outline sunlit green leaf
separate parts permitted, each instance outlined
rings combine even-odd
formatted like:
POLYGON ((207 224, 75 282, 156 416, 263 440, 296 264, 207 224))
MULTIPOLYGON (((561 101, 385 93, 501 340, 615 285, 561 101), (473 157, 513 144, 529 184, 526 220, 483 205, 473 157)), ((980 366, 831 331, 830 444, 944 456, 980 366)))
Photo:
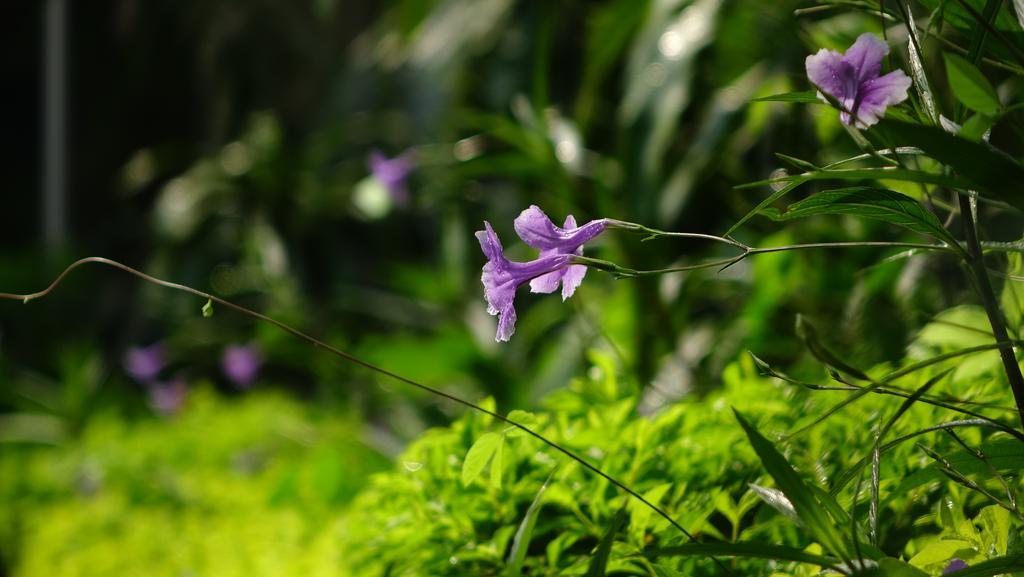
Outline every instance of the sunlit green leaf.
POLYGON ((475 480, 482 472, 484 468, 494 455, 500 445, 503 441, 503 436, 497 433, 490 432, 482 434, 471 447, 468 452, 463 463, 461 474, 461 480, 463 485, 467 486, 475 480))

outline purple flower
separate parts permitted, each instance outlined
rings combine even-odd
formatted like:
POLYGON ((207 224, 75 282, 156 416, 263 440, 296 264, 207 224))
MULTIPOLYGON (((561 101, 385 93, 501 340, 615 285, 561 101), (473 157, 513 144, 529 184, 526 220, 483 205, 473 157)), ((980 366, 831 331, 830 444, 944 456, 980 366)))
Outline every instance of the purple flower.
POLYGON ((506 259, 499 239, 489 222, 485 222, 485 230, 476 232, 476 236, 488 261, 484 266, 481 279, 484 286, 488 314, 499 316, 496 341, 508 341, 515 330, 516 313, 514 307, 515 290, 526 281, 563 269, 571 263, 572 254, 563 253, 552 254, 527 262, 517 262, 506 259))
POLYGON ((944 570, 942 575, 953 574, 953 573, 969 567, 967 563, 957 558, 953 558, 944 570))
MULTIPOLYGON (((532 205, 515 219, 514 226, 517 233, 526 244, 541 251, 540 255, 541 259, 557 255, 583 255, 582 245, 602 233, 610 222, 606 219, 593 220, 578 228, 572 214, 566 217, 564 228, 557 227, 537 205, 532 205)), ((581 283, 586 273, 587 267, 583 265, 572 265, 534 278, 530 283, 531 291, 537 293, 552 293, 561 285, 563 301, 570 297, 581 283)))
POLYGON ((149 384, 154 382, 160 372, 166 365, 166 351, 163 343, 159 342, 146 347, 131 347, 125 353, 122 360, 125 371, 136 381, 143 384, 149 384))
POLYGON ((408 151, 394 158, 389 158, 377 149, 370 153, 367 163, 369 170, 376 179, 387 188, 396 204, 403 205, 407 203, 409 197, 406 182, 408 176, 415 166, 414 155, 408 151))
POLYGON ((177 379, 169 383, 157 382, 152 383, 147 386, 149 394, 149 403, 153 410, 162 415, 167 416, 177 413, 183 406, 188 390, 184 381, 177 379))
POLYGON ((809 79, 818 89, 839 101, 844 109, 841 114, 842 123, 863 128, 873 125, 883 116, 887 107, 898 104, 906 99, 911 80, 901 69, 879 77, 883 57, 890 51, 888 45, 873 34, 866 33, 859 36, 853 45, 844 54, 824 48, 806 58, 806 70, 809 79))
POLYGON ((238 345, 231 345, 225 349, 221 361, 221 368, 227 378, 240 388, 249 388, 255 380, 263 363, 263 358, 258 348, 254 346, 238 345))

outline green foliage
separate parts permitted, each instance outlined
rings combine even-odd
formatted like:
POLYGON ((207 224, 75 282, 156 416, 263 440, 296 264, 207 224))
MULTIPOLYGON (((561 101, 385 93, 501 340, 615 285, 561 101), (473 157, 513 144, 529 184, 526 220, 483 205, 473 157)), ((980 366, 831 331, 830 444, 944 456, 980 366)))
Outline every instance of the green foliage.
POLYGON ((231 402, 204 389, 194 390, 184 413, 172 420, 127 422, 113 414, 102 414, 91 421, 78 440, 60 447, 0 444, 0 547, 20 575, 58 574, 72 576, 135 574, 178 576, 186 573, 227 575, 336 574, 338 544, 331 533, 322 530, 354 496, 366 477, 386 464, 384 458, 358 440, 358 428, 348 419, 311 410, 279 394, 262 393, 231 402))

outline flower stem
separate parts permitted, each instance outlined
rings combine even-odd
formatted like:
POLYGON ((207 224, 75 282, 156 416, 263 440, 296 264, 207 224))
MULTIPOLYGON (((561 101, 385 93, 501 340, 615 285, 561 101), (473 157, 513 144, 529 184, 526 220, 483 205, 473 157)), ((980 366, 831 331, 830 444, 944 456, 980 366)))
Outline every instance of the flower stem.
MULTIPOLYGON (((985 267, 977 230, 975 209, 968 195, 960 193, 959 201, 965 236, 967 252, 966 261, 976 280, 976 287, 979 293, 996 342, 1009 342, 1008 333, 985 267)), ((1016 359, 1012 345, 998 348, 1017 407, 1022 427, 1024 429, 1024 376, 1016 359)))
MULTIPOLYGON (((218 304, 247 316, 270 324, 318 349, 322 349, 338 357, 382 375, 490 416, 499 421, 522 431, 563 454, 634 498, 666 520, 692 542, 696 542, 696 537, 665 511, 622 482, 614 478, 572 451, 530 428, 501 414, 436 388, 418 382, 358 358, 276 319, 192 287, 159 279, 116 261, 102 257, 86 257, 71 264, 46 288, 38 292, 26 294, 0 293, 0 299, 17 300, 26 304, 33 300, 47 296, 59 286, 71 271, 89 263, 101 264, 115 268, 159 286, 184 292, 218 304)), ((706 555, 729 575, 733 574, 718 558, 712 555, 706 555)))

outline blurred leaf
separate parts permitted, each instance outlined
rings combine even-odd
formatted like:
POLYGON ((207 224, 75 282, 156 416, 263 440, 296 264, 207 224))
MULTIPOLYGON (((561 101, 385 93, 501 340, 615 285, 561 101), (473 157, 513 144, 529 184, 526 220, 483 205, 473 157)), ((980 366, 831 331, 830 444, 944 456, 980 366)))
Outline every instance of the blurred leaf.
POLYGON ((201 309, 203 318, 208 318, 212 317, 214 312, 212 300, 208 299, 201 309))
POLYGON ((933 238, 954 247, 959 247, 957 241, 944 227, 932 213, 928 211, 915 200, 902 194, 887 189, 864 187, 851 187, 820 192, 804 200, 789 206, 785 212, 781 213, 772 209, 764 209, 764 213, 774 220, 784 221, 819 215, 850 215, 884 221, 933 238))
POLYGON ((966 121, 957 134, 965 139, 976 142, 986 139, 988 134, 996 119, 993 117, 982 113, 978 113, 973 115, 966 121))
POLYGON ((795 332, 815 358, 824 364, 842 371, 861 380, 871 380, 868 376, 861 370, 846 363, 821 342, 816 329, 804 315, 797 314, 795 332))
POLYGON ((1017 554, 994 558, 980 563, 975 564, 966 569, 953 572, 948 574, 957 577, 991 577, 997 575, 1006 574, 1024 570, 1024 553, 1017 554))
POLYGON ((645 553, 650 557, 700 556, 741 557, 757 558, 804 563, 825 567, 835 567, 839 560, 832 557, 813 554, 800 549, 779 545, 751 542, 726 543, 720 542, 709 542, 705 543, 690 543, 674 546, 651 549, 645 553))
POLYGON ((745 432, 750 442, 761 461, 782 492, 791 502, 796 513, 812 536, 833 553, 842 557, 848 557, 847 545, 834 522, 797 473, 778 450, 764 437, 737 411, 733 409, 734 414, 745 432))
POLYGON ((471 447, 468 452, 463 463, 461 474, 461 481, 464 486, 467 486, 475 480, 482 472, 484 468, 494 455, 500 444, 504 441, 502 435, 491 432, 482 434, 471 447))
POLYGON ((816 91, 798 91, 756 98, 751 102, 785 102, 811 104, 823 104, 824 102, 818 98, 816 91))
POLYGON ((518 577, 521 573, 538 515, 542 506, 542 499, 554 473, 553 471, 544 482, 531 503, 513 538, 513 543, 508 557, 506 569, 504 573, 505 577, 518 577))
POLYGON ((586 577, 604 577, 606 574, 608 562, 615 536, 622 526, 627 518, 627 507, 622 507, 615 514, 600 541, 591 559, 586 573, 586 577))
POLYGON ((996 115, 1001 107, 998 97, 993 87, 979 69, 962 57, 949 51, 944 54, 948 80, 953 91, 958 100, 971 109, 990 116, 996 115))

